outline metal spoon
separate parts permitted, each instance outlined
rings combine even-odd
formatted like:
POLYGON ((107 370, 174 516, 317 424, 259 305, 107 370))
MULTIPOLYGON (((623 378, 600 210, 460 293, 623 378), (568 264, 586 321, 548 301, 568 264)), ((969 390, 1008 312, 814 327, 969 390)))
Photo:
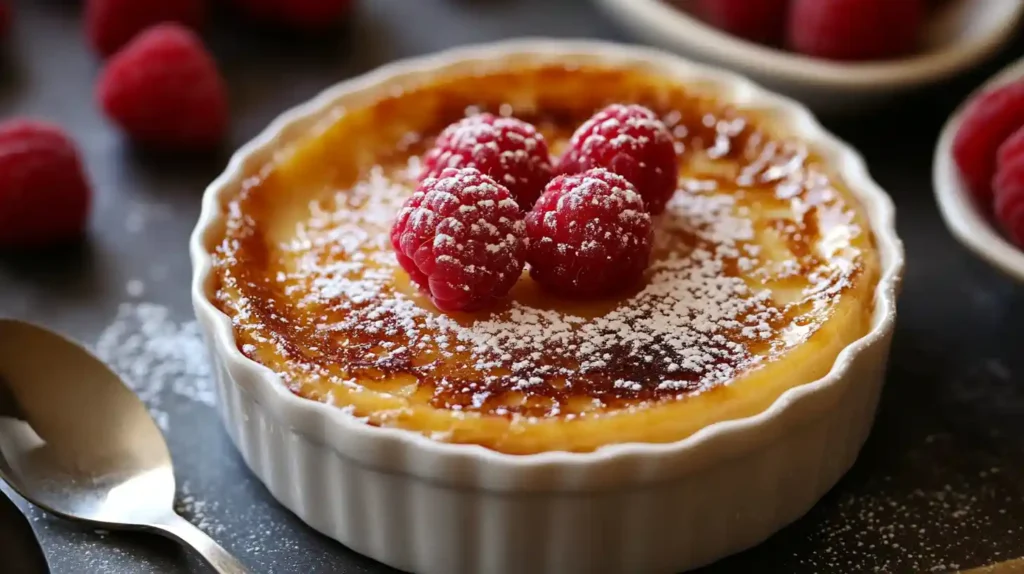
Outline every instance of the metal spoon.
POLYGON ((248 571, 214 540, 173 511, 175 482, 170 455, 163 437, 142 403, 104 363, 80 346, 59 335, 24 322, 0 319, 0 476, 23 497, 50 512, 103 529, 133 529, 159 533, 192 547, 220 574, 244 574, 248 571))

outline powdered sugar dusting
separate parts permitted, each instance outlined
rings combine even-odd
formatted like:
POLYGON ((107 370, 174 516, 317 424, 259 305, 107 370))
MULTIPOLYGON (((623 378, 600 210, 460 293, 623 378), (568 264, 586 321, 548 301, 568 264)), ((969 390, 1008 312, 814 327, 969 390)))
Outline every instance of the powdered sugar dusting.
POLYGON ((183 516, 205 532, 214 536, 223 534, 227 528, 215 517, 219 510, 219 503, 215 500, 211 502, 197 496, 188 482, 184 482, 181 486, 179 496, 175 504, 175 511, 183 516))
POLYGON ((94 352, 122 377, 126 383, 149 408, 157 423, 164 431, 168 430, 170 420, 164 406, 171 396, 209 406, 215 404, 215 393, 205 345, 197 323, 193 321, 181 323, 173 320, 167 307, 151 303, 122 303, 113 321, 101 334, 94 347, 94 352))
MULTIPOLYGON (((272 362, 295 392, 305 393, 316 384, 316 395, 330 402, 333 388, 381 388, 404 397, 414 393, 431 404, 458 412, 474 411, 527 416, 584 416, 592 409, 636 408, 646 403, 697 394, 724 383, 807 339, 828 315, 831 300, 847 286, 860 255, 850 242, 859 232, 826 179, 790 160, 782 172, 769 160, 750 177, 789 183, 774 196, 790 219, 769 219, 759 227, 778 226, 780 240, 815 241, 818 230, 846 229, 833 235, 827 254, 812 244, 810 253, 781 259, 796 264, 806 282, 794 296, 778 299, 772 285, 791 278, 791 270, 761 245, 750 209, 740 193, 698 180, 685 180, 657 222, 653 260, 643 289, 592 314, 575 314, 530 297, 529 279, 522 278, 507 308, 460 319, 435 311, 416 290, 402 287, 404 276, 388 243, 388 223, 412 191, 411 166, 376 167, 354 188, 337 192, 332 201, 315 203, 293 238, 270 255, 274 266, 289 270, 278 274, 272 285, 285 297, 271 306, 250 297, 235 271, 248 272, 245 246, 229 238, 218 252, 223 286, 218 299, 232 317, 245 353, 272 362), (295 347, 295 339, 316 342, 312 349, 295 347), (787 196, 796 181, 801 192, 787 196)), ((456 232, 437 234, 434 245, 449 246, 456 232)), ((434 211, 449 208, 439 194, 434 211)))

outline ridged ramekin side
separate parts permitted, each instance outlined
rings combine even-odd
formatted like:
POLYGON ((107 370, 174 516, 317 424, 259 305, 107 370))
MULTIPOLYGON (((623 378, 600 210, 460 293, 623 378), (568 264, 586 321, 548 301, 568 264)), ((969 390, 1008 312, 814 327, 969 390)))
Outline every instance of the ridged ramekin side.
POLYGON ((410 475, 381 471, 352 460, 279 422, 218 364, 218 391, 224 424, 247 464, 275 498, 313 528, 360 553, 402 570, 424 574, 506 574, 673 573, 695 568, 750 547, 806 513, 849 469, 868 435, 882 384, 890 339, 888 335, 852 364, 841 408, 824 414, 751 451, 678 480, 583 493, 494 491, 451 486, 410 475))

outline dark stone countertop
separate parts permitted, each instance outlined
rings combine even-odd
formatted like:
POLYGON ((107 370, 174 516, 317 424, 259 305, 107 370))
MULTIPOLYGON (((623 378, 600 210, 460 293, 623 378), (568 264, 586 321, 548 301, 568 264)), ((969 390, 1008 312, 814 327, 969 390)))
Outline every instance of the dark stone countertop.
MULTIPOLYGON (((971 88, 1022 51, 1023 40, 991 63, 954 82, 906 99, 883 111, 828 126, 865 153, 875 177, 894 197, 909 260, 886 392, 873 434, 854 469, 805 517, 756 548, 707 568, 705 572, 927 572, 979 565, 1024 554, 1024 331, 1024 289, 960 248, 941 223, 930 185, 931 153, 942 121, 971 88)), ((26 0, 17 5, 17 21, 0 70, 0 110, 6 116, 28 114, 50 118, 66 126, 80 142, 97 195, 90 240, 72 251, 0 259, 0 314, 37 320, 91 343, 107 332, 118 312, 169 312, 167 319, 149 318, 160 337, 188 337, 190 268, 185 244, 198 212, 202 189, 222 169, 228 155, 199 159, 159 157, 132 149, 101 117, 90 99, 99 62, 83 44, 77 1, 26 0)), ((234 122, 229 148, 244 143, 279 113, 333 83, 394 59, 466 43, 524 35, 627 39, 586 0, 364 0, 348 25, 320 40, 301 40, 220 18, 207 34, 231 88, 234 122)), ((239 458, 212 410, 198 393, 203 370, 165 365, 176 357, 151 348, 148 355, 123 361, 159 370, 160 382, 144 381, 150 400, 166 418, 185 512, 258 572, 382 573, 391 571, 312 531, 273 500, 239 458)), ((198 564, 172 543, 144 535, 95 533, 49 517, 20 501, 44 546, 54 573, 200 572, 198 564)))

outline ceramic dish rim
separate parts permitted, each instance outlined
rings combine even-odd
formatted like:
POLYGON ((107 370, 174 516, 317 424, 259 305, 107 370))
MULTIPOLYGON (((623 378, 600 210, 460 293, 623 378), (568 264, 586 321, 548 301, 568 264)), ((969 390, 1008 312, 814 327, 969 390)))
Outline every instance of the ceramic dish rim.
POLYGON ((241 373, 258 383, 243 388, 273 412, 278 421, 311 435, 308 429, 317 428, 316 436, 307 437, 329 446, 338 454, 352 451, 411 452, 443 459, 451 463, 484 462, 498 473, 539 466, 551 470, 588 466, 633 457, 679 458, 704 443, 748 432, 784 414, 795 404, 842 382, 856 356, 885 338, 895 322, 896 298, 904 267, 904 250, 895 228, 895 207, 890 197, 872 180, 861 154, 825 130, 806 107, 788 98, 771 93, 735 73, 721 71, 664 51, 603 41, 523 38, 459 47, 391 63, 363 75, 337 83, 310 100, 281 114, 262 132, 233 155, 226 169, 204 192, 201 214, 189 242, 193 266, 192 296, 195 309, 215 356, 211 360, 223 360, 228 373, 241 373), (682 81, 711 84, 744 107, 763 109, 774 114, 795 135, 810 143, 841 176, 862 203, 872 227, 883 266, 874 294, 875 305, 870 332, 841 350, 828 374, 820 379, 785 391, 767 409, 750 417, 716 422, 679 441, 668 443, 620 443, 603 446, 592 452, 549 451, 525 455, 506 454, 473 444, 456 444, 437 441, 412 431, 367 425, 344 413, 341 408, 292 395, 273 370, 246 357, 239 351, 229 317, 215 306, 206 291, 214 270, 206 238, 222 222, 221 197, 234 183, 244 178, 247 157, 277 146, 279 137, 290 125, 332 112, 338 100, 352 93, 393 82, 404 76, 442 71, 454 65, 475 62, 494 67, 495 63, 523 57, 536 62, 596 58, 606 63, 642 63, 670 73, 682 81), (305 418, 313 420, 302 424, 292 424, 305 418))
POLYGON ((934 152, 933 165, 933 188, 944 222, 956 239, 967 248, 990 264, 1024 283, 1024 248, 1017 248, 995 228, 990 218, 983 213, 967 189, 952 157, 952 145, 967 108, 982 92, 1013 81, 1024 79, 1024 58, 1020 58, 1004 68, 972 92, 954 111, 944 125, 934 152))
POLYGON ((1009 40, 1024 15, 1024 2, 1017 2, 1011 15, 983 37, 969 41, 953 42, 939 50, 889 61, 871 62, 835 62, 788 52, 742 39, 715 28, 683 10, 672 7, 663 0, 596 0, 606 7, 633 21, 635 25, 645 25, 667 45, 696 52, 747 73, 768 73, 780 80, 867 92, 878 92, 921 85, 960 71, 996 52, 1009 40))

